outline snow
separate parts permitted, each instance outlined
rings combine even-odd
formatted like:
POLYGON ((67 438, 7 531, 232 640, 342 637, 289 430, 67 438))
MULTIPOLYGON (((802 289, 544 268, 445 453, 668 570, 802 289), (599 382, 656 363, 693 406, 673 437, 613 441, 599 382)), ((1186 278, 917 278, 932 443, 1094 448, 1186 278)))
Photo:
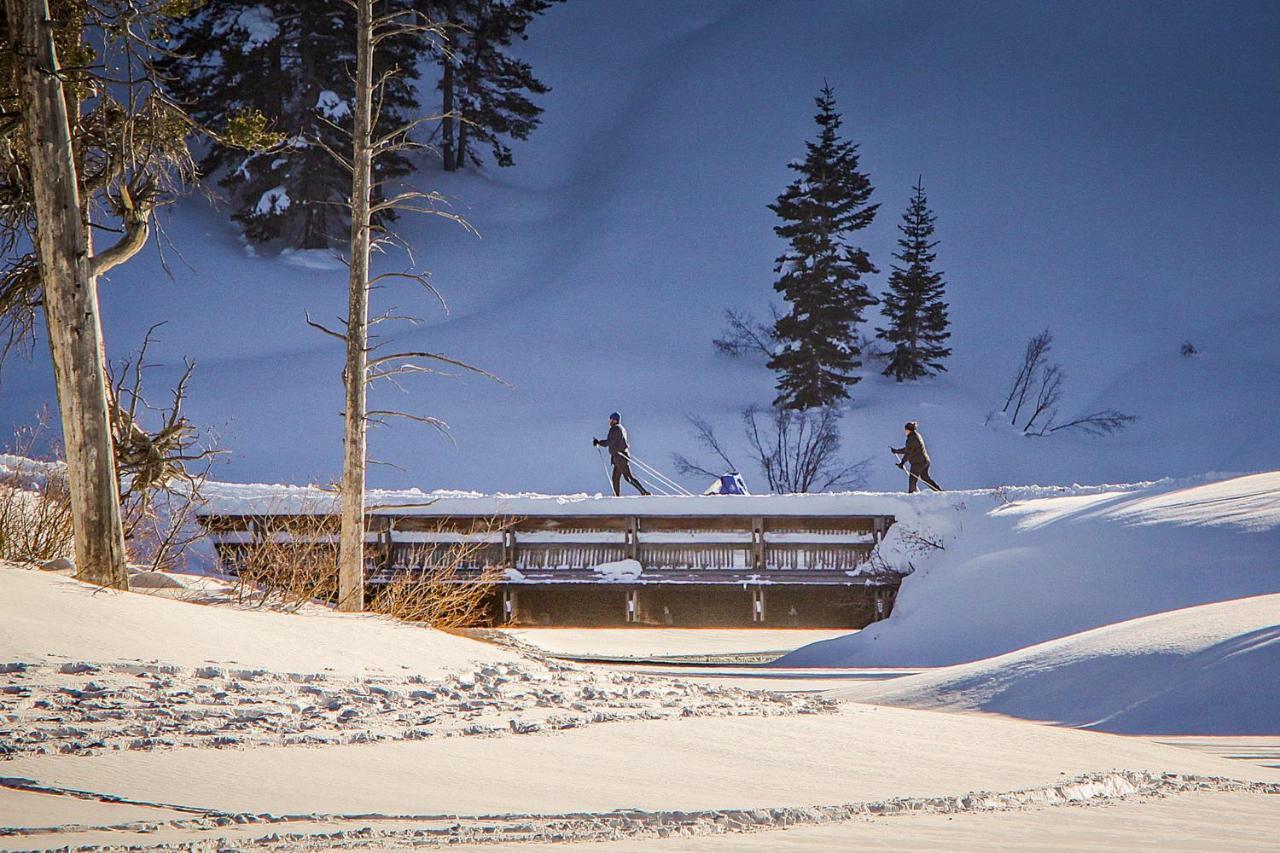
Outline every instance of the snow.
POLYGON ((278 214, 289 208, 291 200, 286 190, 280 185, 264 192, 260 197, 253 212, 258 216, 265 216, 278 214))
MULTIPOLYGON (((677 515, 681 516, 762 515, 828 516, 833 515, 893 515, 906 518, 949 504, 935 495, 873 492, 851 492, 779 495, 606 496, 601 494, 484 493, 454 490, 372 490, 367 493, 366 504, 372 509, 394 510, 396 514, 435 516, 461 515, 514 516, 677 515)), ((334 491, 320 487, 277 484, 214 482, 206 490, 209 499, 202 511, 205 515, 329 511, 335 504, 334 491)), ((1061 492, 1063 487, 1028 486, 1014 491, 1019 494, 1040 495, 1061 492)), ((991 498, 990 490, 951 493, 959 497, 991 498)), ((1109 487, 1077 487, 1086 492, 1109 487)))
POLYGON ((288 265, 310 270, 322 271, 327 270, 341 270, 346 268, 342 259, 336 252, 326 249, 310 249, 302 250, 286 249, 281 252, 279 256, 281 262, 288 265))
POLYGON ((279 26, 275 21, 271 12, 266 6, 255 6, 244 10, 236 19, 236 23, 239 28, 245 31, 246 36, 242 44, 242 51, 247 53, 275 39, 279 33, 279 26))
POLYGON ((954 666, 893 681, 844 688, 831 695, 879 704, 959 710, 984 710, 1067 725, 1128 734, 1280 734, 1280 597, 1280 593, 1198 606, 1121 622, 977 662, 954 666))
POLYGON ((927 495, 917 505, 929 508, 899 521, 886 540, 882 555, 891 566, 910 561, 917 570, 903 581, 891 618, 846 638, 815 644, 780 659, 779 666, 939 666, 987 658, 1109 624, 1201 604, 1280 592, 1277 556, 1280 552, 1280 471, 1240 477, 1223 477, 1090 489, 1065 489, 1055 498, 1015 492, 927 495), (911 546, 908 530, 926 534, 944 544, 944 551, 911 546))
POLYGON ((716 629, 634 628, 611 629, 605 628, 580 629, 571 628, 505 628, 502 633, 529 646, 558 655, 635 658, 775 652, 797 648, 813 641, 846 635, 847 631, 812 629, 716 629))
POLYGON ((200 606, 184 602, 95 588, 66 577, 0 566, 4 592, 0 625, 0 659, 43 662, 56 659, 77 660, 88 653, 95 661, 115 663, 161 660, 175 666, 196 668, 208 665, 302 673, 318 670, 349 676, 410 671, 427 677, 511 658, 494 647, 439 632, 413 627, 370 615, 347 615, 325 610, 305 617, 261 610, 200 606))
POLYGON ((632 558, 595 565, 592 569, 596 574, 599 581, 607 583, 622 583, 634 581, 639 578, 642 571, 641 564, 632 558))
MULTIPOLYGON (((66 756, 16 756, 5 772, 59 790, 89 791, 141 802, 194 806, 223 814, 328 816, 324 831, 358 828, 373 815, 423 816, 411 822, 421 827, 447 815, 450 822, 483 816, 503 827, 543 819, 558 823, 561 839, 602 837, 577 824, 622 808, 655 829, 738 808, 757 813, 738 818, 756 829, 815 822, 816 810, 836 804, 860 804, 865 817, 873 804, 908 798, 899 808, 930 814, 1118 801, 1147 789, 1148 796, 1177 793, 1178 779, 1162 780, 1162 773, 1195 774, 1187 788, 1231 790, 1208 777, 1242 780, 1236 787, 1261 793, 1280 782, 1280 771, 1145 741, 1049 727, 995 717, 848 705, 835 714, 768 719, 730 718, 618 723, 545 736, 443 739, 343 746, 110 752, 90 759, 66 756)), ((288 831, 288 826, 262 824, 257 833, 288 831)), ((701 832, 725 832, 726 824, 711 821, 701 832)))
POLYGON ((330 90, 324 90, 319 94, 315 108, 325 117, 335 122, 346 118, 350 113, 350 104, 334 92, 330 90))

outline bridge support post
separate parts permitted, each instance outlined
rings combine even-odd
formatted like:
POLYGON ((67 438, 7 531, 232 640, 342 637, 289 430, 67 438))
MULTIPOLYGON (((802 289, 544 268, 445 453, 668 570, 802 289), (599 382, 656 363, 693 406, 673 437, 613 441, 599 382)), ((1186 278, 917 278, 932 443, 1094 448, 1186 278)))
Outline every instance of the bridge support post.
POLYGON ((766 614, 765 607, 765 590, 763 586, 756 585, 751 588, 752 600, 752 623, 761 623, 765 621, 766 614))

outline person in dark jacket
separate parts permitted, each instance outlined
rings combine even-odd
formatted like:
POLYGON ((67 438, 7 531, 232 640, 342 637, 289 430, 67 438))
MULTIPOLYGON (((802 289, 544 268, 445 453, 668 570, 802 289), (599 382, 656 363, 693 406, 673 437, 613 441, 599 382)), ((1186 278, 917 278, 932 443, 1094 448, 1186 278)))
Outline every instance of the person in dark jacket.
POLYGON ((620 485, 623 478, 643 495, 650 494, 645 488, 633 475, 630 469, 628 451, 629 447, 626 430, 620 423, 620 416, 618 412, 614 412, 609 415, 610 426, 607 438, 602 440, 593 438, 593 446, 607 447, 612 464, 612 484, 615 496, 620 496, 620 485))
POLYGON ((892 452, 901 456, 900 467, 908 466, 909 470, 909 493, 915 493, 918 488, 918 482, 922 481, 936 491, 943 491, 929 475, 931 461, 916 422, 912 421, 905 424, 904 428, 906 436, 905 446, 901 448, 891 448, 892 452))

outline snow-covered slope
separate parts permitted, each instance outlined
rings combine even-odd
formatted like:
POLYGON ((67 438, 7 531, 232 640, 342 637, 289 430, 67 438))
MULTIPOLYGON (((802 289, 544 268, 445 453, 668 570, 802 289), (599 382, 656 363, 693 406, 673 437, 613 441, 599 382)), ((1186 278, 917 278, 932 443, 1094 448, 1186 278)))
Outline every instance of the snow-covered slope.
MULTIPOLYGON (((534 24, 525 50, 551 91, 543 127, 516 150, 517 167, 476 176, 423 171, 418 180, 453 197, 484 236, 477 240, 446 221, 405 221, 401 229, 454 307, 447 319, 410 293, 386 293, 382 307, 421 305, 431 321, 402 342, 467 358, 504 376, 514 389, 474 379, 431 378, 394 403, 447 418, 458 445, 404 423, 374 434, 372 455, 401 467, 374 467, 374 485, 572 492, 605 488, 599 458, 588 442, 614 408, 622 410, 639 457, 667 468, 669 451, 692 449, 684 414, 701 414, 719 426, 753 487, 759 485, 737 437, 736 411, 771 399, 773 378, 763 367, 718 359, 710 346, 724 307, 766 308, 778 246, 767 205, 792 177, 786 166, 812 132, 812 97, 825 78, 833 85, 884 208, 864 242, 885 270, 909 187, 921 171, 939 217, 940 261, 951 285, 955 353, 945 378, 906 387, 868 377, 844 421, 850 457, 884 456, 869 485, 897 489, 902 479, 885 452, 907 418, 922 421, 941 484, 955 489, 1009 482, 1110 482, 1280 466, 1280 432, 1262 428, 1260 417, 1280 406, 1276 230, 1280 177, 1270 145, 1280 132, 1280 113, 1255 106, 1272 102, 1277 17, 1267 4, 1155 14, 1141 6, 947 5, 752 2, 591 0, 560 5, 534 24), (1068 378, 1064 414, 1112 405, 1143 417, 1135 429, 1115 439, 1029 439, 983 422, 1000 400, 1026 337, 1051 325, 1068 378), (1202 351, 1191 359, 1177 355, 1184 338, 1202 351)), ((162 214, 165 235, 103 284, 103 312, 111 352, 123 357, 155 322, 168 321, 153 352, 155 397, 185 352, 200 362, 188 409, 234 452, 223 479, 327 482, 340 467, 340 352, 303 322, 304 309, 323 319, 342 311, 345 274, 337 264, 312 256, 265 257, 247 252, 222 211, 195 197, 162 214)), ((43 345, 33 366, 10 365, 0 395, 0 430, 52 399, 43 345)))
POLYGON ((887 544, 902 547, 908 528, 944 545, 944 550, 915 550, 918 570, 904 581, 891 618, 853 635, 810 645, 778 660, 777 666, 938 666, 983 659, 1110 624, 1200 604, 1280 592, 1280 471, 1252 476, 1093 489, 1064 489, 1058 497, 1002 496, 1013 501, 1005 504, 990 493, 927 496, 933 507, 899 523, 887 544))
POLYGON ((0 565, 4 593, 0 633, 0 660, 33 663, 56 661, 132 662, 161 661, 177 667, 198 668, 210 663, 291 673, 313 672, 317 667, 335 675, 405 674, 407 670, 430 678, 512 658, 494 646, 372 615, 347 615, 317 608, 306 617, 262 610, 206 606, 148 595, 100 589, 66 577, 0 565))
POLYGON ((986 660, 954 666, 893 681, 845 688, 831 695, 874 703, 938 709, 976 709, 1112 732, 1138 734, 1280 734, 1280 608, 1280 595, 1274 594, 1198 606, 1114 624, 986 660))

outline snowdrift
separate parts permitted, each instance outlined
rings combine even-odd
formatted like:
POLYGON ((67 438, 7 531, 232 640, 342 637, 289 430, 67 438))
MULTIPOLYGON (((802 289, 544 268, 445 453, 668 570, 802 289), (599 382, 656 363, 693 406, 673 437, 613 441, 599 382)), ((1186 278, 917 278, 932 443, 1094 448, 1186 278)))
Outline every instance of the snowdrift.
POLYGON ((107 661, 162 661, 185 668, 224 663, 296 674, 323 671, 344 676, 386 672, 432 676, 514 657, 491 645, 371 615, 342 614, 317 608, 303 616, 223 606, 205 606, 148 595, 102 589, 59 575, 23 569, 0 562, 0 661, 44 661, 52 659, 107 661))
POLYGON ((1280 595, 1267 595, 1195 607, 1122 622, 986 660, 894 680, 850 687, 829 694, 858 701, 935 709, 992 711, 1021 717, 1126 734, 1280 735, 1280 599, 1280 595))
POLYGON ((853 635, 806 646, 776 661, 777 666, 942 666, 988 658, 1110 624, 1202 604, 1280 592, 1280 471, 1225 479, 1063 490, 1054 497, 1012 493, 972 492, 923 497, 915 518, 901 518, 885 544, 899 548, 918 570, 904 581, 892 617, 853 635), (912 531, 945 547, 940 551, 910 541, 912 531))

